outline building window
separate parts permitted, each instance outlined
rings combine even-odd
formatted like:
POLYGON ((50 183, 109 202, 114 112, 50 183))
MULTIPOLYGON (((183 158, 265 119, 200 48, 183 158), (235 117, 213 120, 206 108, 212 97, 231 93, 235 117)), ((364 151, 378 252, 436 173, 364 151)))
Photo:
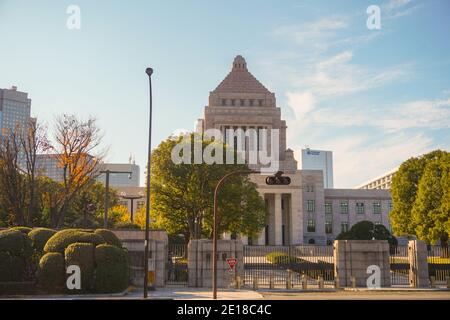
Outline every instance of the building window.
POLYGON ((356 205, 356 213, 359 214, 364 214, 364 203, 360 202, 357 202, 356 205))
POLYGON ((393 204, 391 200, 388 205, 389 211, 389 212, 392 211, 393 207, 393 204))
POLYGON ((328 214, 332 214, 332 204, 330 203, 325 203, 325 213, 328 214))
POLYGON ((314 185, 307 185, 306 187, 306 191, 309 192, 314 192, 314 185))
POLYGON ((315 200, 307 200, 307 212, 315 212, 315 200))
POLYGON ((315 232, 315 220, 313 219, 308 219, 307 226, 307 232, 315 232))
POLYGON ((231 99, 231 105, 234 106, 235 106, 235 99, 231 99))
POLYGON ((245 100, 244 99, 240 99, 240 104, 241 106, 245 106, 245 100))
POLYGON ((332 234, 333 230, 332 232, 332 221, 326 221, 325 224, 325 233, 328 234, 332 234))
POLYGON ((315 244, 315 240, 313 239, 309 239, 308 242, 308 244, 315 244))
POLYGON ((374 202, 373 205, 373 213, 376 214, 380 214, 381 212, 381 203, 379 202, 374 202))
POLYGON ((349 223, 347 222, 341 222, 341 232, 348 232, 349 228, 349 223))
POLYGON ((226 99, 222 99, 222 106, 226 106, 226 101, 227 103, 226 99))
POLYGON ((263 106, 263 101, 261 98, 259 101, 259 106, 263 106))
POLYGON ((254 100, 252 99, 249 100, 249 105, 252 106, 253 106, 254 102, 254 100))
POLYGON ((348 214, 348 202, 341 202, 340 205, 341 210, 341 214, 348 214))

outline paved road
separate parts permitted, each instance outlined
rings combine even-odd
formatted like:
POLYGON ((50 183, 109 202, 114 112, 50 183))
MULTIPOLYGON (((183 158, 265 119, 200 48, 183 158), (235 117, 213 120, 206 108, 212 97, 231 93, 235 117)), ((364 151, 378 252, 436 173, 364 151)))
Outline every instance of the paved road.
POLYGON ((264 299, 275 300, 450 300, 450 291, 440 291, 426 292, 422 291, 416 292, 412 291, 390 292, 383 291, 379 292, 361 291, 356 292, 348 291, 341 291, 339 292, 294 292, 290 293, 280 292, 259 292, 263 295, 264 299))

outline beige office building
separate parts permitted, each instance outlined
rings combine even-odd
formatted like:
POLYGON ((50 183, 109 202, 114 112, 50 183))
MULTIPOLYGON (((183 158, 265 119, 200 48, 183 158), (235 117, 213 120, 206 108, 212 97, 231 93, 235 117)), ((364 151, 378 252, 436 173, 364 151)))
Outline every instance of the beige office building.
MULTIPOLYGON (((285 120, 281 119, 281 108, 277 106, 275 94, 271 92, 249 72, 245 59, 240 55, 234 59, 230 73, 209 95, 209 103, 204 109, 204 117, 198 120, 196 127, 198 133, 214 128, 222 131, 222 137, 226 142, 228 129, 257 130, 266 129, 269 135, 272 129, 279 129, 279 138, 275 144, 279 153, 278 165, 280 170, 291 178, 291 184, 281 186, 267 185, 265 181, 266 175, 254 174, 250 177, 258 185, 258 190, 264 199, 269 210, 266 226, 255 239, 242 238, 244 243, 264 245, 281 245, 311 243, 320 244, 330 243, 341 231, 346 230, 359 221, 370 220, 384 225, 389 228, 388 213, 391 207, 390 193, 385 190, 324 189, 323 171, 317 170, 299 170, 292 150, 287 147, 286 132, 287 127, 285 120)), ((268 151, 273 147, 270 138, 265 141, 268 151)), ((255 164, 249 164, 250 168, 257 169, 262 166, 255 164)))

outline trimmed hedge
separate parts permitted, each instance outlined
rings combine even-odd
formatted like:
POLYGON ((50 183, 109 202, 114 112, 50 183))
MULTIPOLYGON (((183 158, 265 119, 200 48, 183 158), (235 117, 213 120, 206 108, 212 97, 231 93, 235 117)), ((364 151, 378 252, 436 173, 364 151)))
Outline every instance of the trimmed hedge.
POLYGON ((27 235, 33 230, 32 228, 28 227, 20 226, 16 226, 18 227, 13 227, 8 230, 16 230, 21 232, 27 235))
POLYGON ((81 292, 89 292, 93 285, 95 264, 94 259, 94 246, 89 243, 73 243, 68 246, 65 251, 65 260, 66 266, 75 265, 80 266, 81 276, 81 292))
POLYGON ((61 253, 52 252, 46 254, 40 259, 38 272, 37 273, 38 284, 41 289, 48 293, 61 292, 65 286, 65 267, 64 258, 61 253))
POLYGON ((0 251, 0 282, 19 282, 24 280, 25 269, 26 265, 24 258, 19 256, 14 256, 9 253, 10 252, 0 251))
POLYGON ((112 293, 124 291, 128 286, 129 280, 129 264, 127 251, 115 246, 102 244, 96 247, 95 250, 96 263, 97 265, 95 279, 95 291, 99 293, 112 293))
POLYGON ((120 248, 122 248, 122 243, 120 239, 111 231, 106 229, 96 229, 94 233, 99 235, 105 240, 107 244, 116 246, 120 248))
POLYGON ((27 236, 31 239, 33 248, 38 252, 42 253, 44 249, 44 247, 47 242, 53 235, 57 233, 55 230, 46 228, 36 228, 31 231, 27 236))
POLYGON ((7 252, 14 256, 19 256, 25 259, 27 259, 31 256, 33 252, 32 248, 31 239, 25 234, 20 231, 8 229, 6 230, 0 231, 0 251, 7 252))
POLYGON ((44 248, 44 253, 54 252, 58 252, 63 254, 65 250, 70 244, 75 243, 91 243, 95 246, 105 243, 105 240, 100 236, 96 234, 83 231, 76 229, 67 229, 58 232, 49 239, 46 244, 44 248))
POLYGON ((276 264, 285 264, 296 263, 300 263, 303 261, 302 260, 298 258, 293 256, 289 256, 289 255, 283 252, 272 252, 266 255, 266 259, 270 262, 276 264))

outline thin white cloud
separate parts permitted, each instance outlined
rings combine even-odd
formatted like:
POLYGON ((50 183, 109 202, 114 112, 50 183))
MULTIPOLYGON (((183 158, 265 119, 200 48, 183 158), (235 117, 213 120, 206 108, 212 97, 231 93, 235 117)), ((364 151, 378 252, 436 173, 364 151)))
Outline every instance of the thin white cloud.
POLYGON ((309 121, 319 124, 338 127, 369 127, 378 128, 390 132, 395 132, 408 129, 428 128, 429 129, 441 129, 450 128, 450 99, 445 99, 441 100, 427 100, 413 101, 400 104, 374 108, 368 108, 363 106, 340 108, 338 109, 329 107, 316 110, 308 115, 311 119, 309 121), (329 114, 333 114, 332 118, 329 114))
POLYGON ((310 69, 303 73, 296 76, 293 85, 304 90, 309 90, 319 97, 322 98, 329 96, 339 96, 358 92, 386 85, 394 81, 404 79, 408 76, 411 76, 411 64, 396 65, 382 69, 370 69, 352 63, 353 55, 352 51, 347 50, 321 61, 317 61, 310 69))
POLYGON ((286 25, 277 27, 272 33, 272 35, 277 36, 283 37, 294 40, 298 44, 306 44, 310 46, 314 46, 319 44, 323 45, 322 42, 327 39, 335 35, 334 31, 347 27, 347 21, 343 18, 330 17, 325 19, 318 20, 307 24, 295 25, 286 25))

